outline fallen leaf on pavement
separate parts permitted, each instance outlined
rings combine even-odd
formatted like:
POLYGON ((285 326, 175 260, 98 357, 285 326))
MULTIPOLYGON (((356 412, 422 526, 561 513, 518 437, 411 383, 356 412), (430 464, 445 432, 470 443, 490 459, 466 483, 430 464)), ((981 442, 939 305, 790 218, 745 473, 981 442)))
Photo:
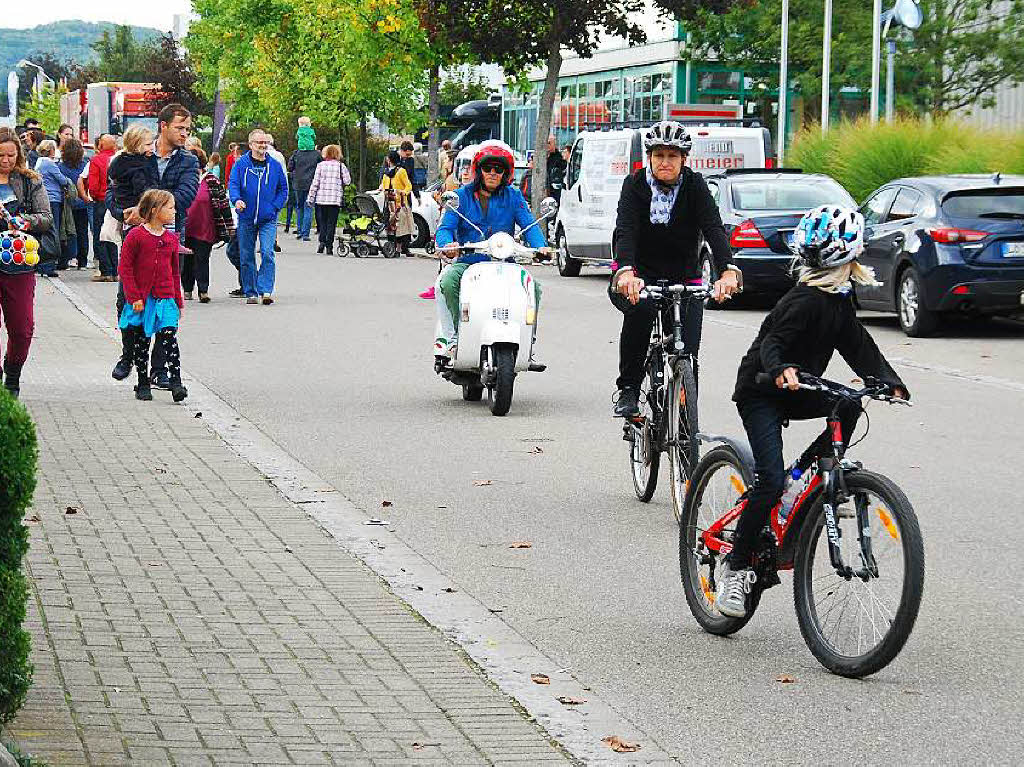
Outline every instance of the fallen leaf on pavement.
POLYGON ((534 445, 528 452, 531 454, 540 454, 544 452, 542 448, 540 446, 534 445))
POLYGON ((532 542, 526 541, 514 541, 509 546, 510 549, 529 549, 533 546, 532 542))
POLYGON ((390 524, 389 520, 384 520, 376 518, 370 518, 363 524, 367 525, 380 526, 385 526, 390 524))
POLYGON ((77 508, 72 506, 67 506, 65 512, 66 515, 73 515, 78 513, 78 509, 77 508))
POLYGON ((287 553, 292 553, 293 550, 290 547, 286 546, 285 545, 284 550, 287 553))
POLYGON ((416 751, 420 751, 429 746, 438 746, 442 745, 438 742, 432 742, 426 743, 414 742, 411 747, 416 751))
POLYGON ((40 517, 36 514, 34 514, 25 521, 28 523, 37 523, 41 521, 40 517))
POLYGON ((474 480, 473 485, 478 487, 483 486, 489 486, 493 484, 493 481, 488 479, 489 480, 474 480))
POLYGON ((605 744, 614 751, 621 753, 634 752, 640 750, 640 744, 638 743, 625 740, 615 735, 603 737, 601 742, 605 744))
POLYGON ((421 591, 423 591, 424 590, 422 586, 418 585, 413 585, 414 590, 421 591))
POLYGON ((555 698, 560 704, 573 706, 574 705, 581 705, 587 702, 587 700, 582 698, 567 696, 559 696, 555 698))
POLYGON ((441 590, 444 592, 447 593, 457 593, 457 589, 451 587, 447 587, 441 590))
POLYGON ((383 500, 381 504, 383 508, 393 507, 393 503, 389 500, 383 500))
POLYGON ((202 418, 203 414, 201 411, 199 411, 195 413, 194 418, 202 418))
POLYGON ((550 685, 550 678, 548 675, 541 673, 535 673, 530 675, 531 681, 537 684, 546 685, 550 685))
POLYGON ((446 509, 449 507, 445 505, 439 505, 435 508, 440 509, 446 509))
POLYGON ((795 683, 797 681, 795 677, 787 674, 783 674, 776 677, 775 681, 785 684, 795 683))

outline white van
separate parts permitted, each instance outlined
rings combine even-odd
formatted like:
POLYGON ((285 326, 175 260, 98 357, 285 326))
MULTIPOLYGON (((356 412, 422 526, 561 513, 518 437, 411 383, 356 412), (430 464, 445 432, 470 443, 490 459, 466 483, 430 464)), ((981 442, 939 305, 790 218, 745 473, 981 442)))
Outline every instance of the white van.
MULTIPOLYGON (((583 264, 606 266, 613 262, 613 233, 619 196, 624 177, 645 166, 643 138, 646 128, 630 128, 585 130, 577 136, 569 160, 555 223, 558 269, 562 276, 577 277, 583 264)), ((693 148, 686 164, 704 175, 717 174, 732 168, 771 168, 774 164, 770 132, 764 127, 688 125, 693 141, 693 148)))

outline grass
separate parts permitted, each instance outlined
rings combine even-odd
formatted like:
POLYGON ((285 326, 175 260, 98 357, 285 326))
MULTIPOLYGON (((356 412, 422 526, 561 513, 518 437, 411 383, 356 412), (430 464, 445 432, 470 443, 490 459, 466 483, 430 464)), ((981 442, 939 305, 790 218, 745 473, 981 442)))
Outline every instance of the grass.
POLYGON ((974 173, 1024 173, 1024 133, 985 129, 951 120, 939 121, 900 118, 891 123, 881 122, 872 126, 867 119, 842 123, 823 137, 819 126, 810 125, 798 134, 787 156, 787 164, 812 172, 824 173, 836 178, 857 200, 862 200, 876 188, 896 178, 933 174, 974 173))

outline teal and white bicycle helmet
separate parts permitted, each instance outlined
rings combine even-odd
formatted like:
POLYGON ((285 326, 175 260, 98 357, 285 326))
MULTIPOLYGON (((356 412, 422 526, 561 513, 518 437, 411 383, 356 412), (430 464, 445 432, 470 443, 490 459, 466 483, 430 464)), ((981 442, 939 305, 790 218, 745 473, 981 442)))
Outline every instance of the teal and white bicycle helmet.
POLYGON ((674 121, 667 120, 656 123, 644 134, 644 144, 646 153, 650 154, 656 147, 665 147, 677 149, 684 155, 688 154, 692 148, 692 140, 686 128, 681 124, 674 121))
POLYGON ((800 220, 794 232, 791 248, 802 264, 814 269, 828 269, 848 263, 860 256, 864 249, 864 219, 858 211, 837 206, 825 205, 808 211, 800 220))

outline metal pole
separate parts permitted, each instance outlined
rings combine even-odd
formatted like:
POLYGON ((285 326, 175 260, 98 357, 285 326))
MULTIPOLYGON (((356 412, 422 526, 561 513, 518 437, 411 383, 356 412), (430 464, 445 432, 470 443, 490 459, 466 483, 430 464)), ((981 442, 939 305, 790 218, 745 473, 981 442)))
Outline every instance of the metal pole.
POLYGON ((691 39, 691 33, 686 32, 686 53, 687 57, 685 69, 684 103, 688 104, 692 103, 691 98, 692 94, 691 92, 692 88, 691 84, 692 74, 692 56, 690 47, 691 39))
POLYGON ((823 56, 821 125, 823 135, 828 132, 829 124, 830 96, 830 66, 832 19, 832 0, 825 0, 825 11, 823 41, 823 56))
POLYGON ((887 61, 886 84, 886 93, 885 116, 886 122, 892 122, 894 118, 895 86, 895 67, 896 41, 890 38, 887 42, 887 61))
POLYGON ((778 167, 783 167, 786 139, 788 99, 788 48, 789 0, 782 0, 781 37, 780 69, 779 78, 778 113, 777 154, 778 167))
POLYGON ((872 68, 870 98, 870 121, 873 125, 878 122, 879 104, 880 64, 881 50, 881 0, 874 0, 873 4, 872 19, 872 68))

